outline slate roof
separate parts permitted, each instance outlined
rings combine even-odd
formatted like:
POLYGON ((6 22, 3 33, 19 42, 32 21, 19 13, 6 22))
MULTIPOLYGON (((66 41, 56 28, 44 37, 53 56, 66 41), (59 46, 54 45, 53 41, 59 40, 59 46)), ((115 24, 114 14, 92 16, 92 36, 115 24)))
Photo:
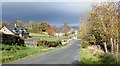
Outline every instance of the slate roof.
POLYGON ((23 34, 28 33, 25 28, 24 28, 20 26, 15 26, 17 27, 13 26, 4 26, 12 32, 12 33, 16 34, 20 34, 25 33, 23 34), (13 31, 14 29, 15 31, 16 32, 13 31), (23 31, 20 31, 21 30, 23 31), (25 31, 24 32, 24 30, 25 30, 25 31))

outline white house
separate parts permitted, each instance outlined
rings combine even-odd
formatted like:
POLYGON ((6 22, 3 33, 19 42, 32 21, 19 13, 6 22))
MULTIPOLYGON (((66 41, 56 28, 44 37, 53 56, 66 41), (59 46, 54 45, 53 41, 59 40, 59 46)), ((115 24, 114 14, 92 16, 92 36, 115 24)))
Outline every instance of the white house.
POLYGON ((55 33, 54 36, 63 36, 65 34, 63 33, 55 33))
POLYGON ((77 35, 78 34, 78 30, 72 29, 67 33, 72 34, 73 34, 77 35))
POLYGON ((5 34, 17 35, 24 38, 28 38, 29 36, 29 34, 26 29, 20 26, 15 26, 17 25, 13 26, 5 26, 0 29, 0 32, 3 32, 5 34))

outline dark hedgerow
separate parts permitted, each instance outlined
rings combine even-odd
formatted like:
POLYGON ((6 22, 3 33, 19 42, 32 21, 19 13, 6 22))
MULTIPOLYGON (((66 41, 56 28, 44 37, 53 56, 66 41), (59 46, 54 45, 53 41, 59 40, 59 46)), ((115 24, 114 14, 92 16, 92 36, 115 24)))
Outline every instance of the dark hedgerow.
POLYGON ((38 41, 38 46, 39 46, 43 45, 41 46, 51 47, 55 47, 63 44, 61 44, 61 41, 60 41, 38 41))
POLYGON ((2 34, 1 43, 4 44, 11 45, 15 45, 24 46, 24 40, 22 39, 18 36, 6 34, 4 34, 2 32, 1 36, 2 34))

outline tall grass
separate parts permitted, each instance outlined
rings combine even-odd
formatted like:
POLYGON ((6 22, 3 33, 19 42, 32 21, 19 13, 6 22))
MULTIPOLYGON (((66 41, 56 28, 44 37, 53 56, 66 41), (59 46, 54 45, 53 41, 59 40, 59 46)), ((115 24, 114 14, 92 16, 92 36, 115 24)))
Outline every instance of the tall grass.
POLYGON ((102 53, 104 54, 98 53, 95 55, 91 52, 90 51, 88 48, 82 48, 81 46, 80 51, 80 64, 116 64, 117 62, 116 63, 116 58, 114 58, 114 56, 110 54, 108 54, 102 53))

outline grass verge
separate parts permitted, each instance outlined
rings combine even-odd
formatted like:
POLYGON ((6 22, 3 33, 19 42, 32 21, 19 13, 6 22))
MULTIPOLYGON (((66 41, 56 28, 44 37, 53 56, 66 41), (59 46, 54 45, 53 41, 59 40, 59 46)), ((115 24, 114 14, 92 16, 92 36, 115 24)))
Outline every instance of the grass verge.
POLYGON ((116 64, 116 61, 114 57, 110 54, 102 53, 98 53, 94 54, 92 50, 92 52, 87 48, 82 48, 81 46, 80 51, 80 64, 116 64))
POLYGON ((6 63, 11 62, 17 60, 19 60, 25 58, 29 58, 35 55, 41 54, 49 51, 61 48, 65 48, 65 46, 64 46, 50 47, 50 48, 42 46, 40 46, 36 48, 30 48, 19 46, 15 46, 5 45, 1 44, 2 46, 2 52, 1 50, 2 54, 2 63, 6 63))

